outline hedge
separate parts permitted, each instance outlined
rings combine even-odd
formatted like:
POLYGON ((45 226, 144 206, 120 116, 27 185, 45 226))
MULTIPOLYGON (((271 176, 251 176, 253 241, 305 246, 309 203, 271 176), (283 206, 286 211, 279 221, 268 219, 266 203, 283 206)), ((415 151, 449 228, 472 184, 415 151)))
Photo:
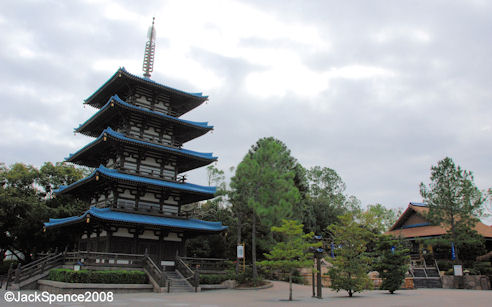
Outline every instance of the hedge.
POLYGON ((226 280, 233 279, 234 279, 234 276, 231 276, 231 274, 200 274, 200 284, 220 284, 226 280))
POLYGON ((84 270, 76 271, 69 269, 52 269, 49 274, 49 280, 71 283, 92 283, 115 284, 145 284, 149 282, 145 273, 141 271, 126 271, 122 270, 106 271, 102 271, 84 270))

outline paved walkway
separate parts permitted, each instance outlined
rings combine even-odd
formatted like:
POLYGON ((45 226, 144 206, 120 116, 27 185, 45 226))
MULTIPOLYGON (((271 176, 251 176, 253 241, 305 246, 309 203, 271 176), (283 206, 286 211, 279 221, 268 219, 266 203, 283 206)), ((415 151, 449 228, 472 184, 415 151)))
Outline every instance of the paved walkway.
MULTIPOLYGON (((177 307, 235 307, 250 306, 254 307, 271 306, 359 306, 367 307, 372 306, 397 306, 401 307, 412 306, 441 306, 448 307, 457 306, 461 307, 492 306, 492 291, 433 289, 403 290, 391 295, 385 291, 374 290, 355 294, 353 298, 348 297, 345 291, 337 293, 328 289, 323 288, 323 299, 311 298, 312 290, 311 286, 294 285, 294 302, 288 302, 288 284, 284 282, 274 282, 274 287, 261 290, 216 290, 197 293, 135 293, 115 294, 115 299, 112 303, 66 304, 55 304, 51 305, 45 304, 6 303, 3 297, 5 291, 1 291, 0 306, 125 306, 150 307, 154 306, 177 307)), ((31 293, 34 291, 21 291, 27 293, 31 293)))

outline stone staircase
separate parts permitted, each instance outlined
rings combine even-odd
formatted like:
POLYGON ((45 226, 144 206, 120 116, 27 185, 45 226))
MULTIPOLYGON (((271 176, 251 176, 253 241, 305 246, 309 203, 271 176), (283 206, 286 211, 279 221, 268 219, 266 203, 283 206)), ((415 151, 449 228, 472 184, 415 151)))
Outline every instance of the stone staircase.
POLYGON ((415 288, 442 288, 442 284, 437 263, 433 266, 428 266, 425 261, 421 263, 412 261, 410 269, 410 273, 413 278, 415 288))
POLYGON ((62 267, 73 267, 74 264, 83 263, 85 268, 112 269, 116 267, 123 269, 139 269, 144 271, 149 278, 149 283, 152 285, 155 292, 198 292, 200 288, 198 283, 199 279, 199 275, 197 271, 191 270, 187 264, 180 258, 177 259, 178 266, 173 271, 168 271, 156 265, 154 261, 146 254, 142 255, 132 254, 124 254, 78 251, 80 252, 66 252, 49 254, 24 266, 19 265, 15 268, 11 266, 8 273, 5 283, 1 285, 10 290, 31 289, 37 289, 37 281, 46 277, 51 269, 62 267), (187 273, 187 279, 182 275, 187 273))
POLYGON ((195 292, 195 288, 184 278, 182 276, 179 272, 175 271, 170 271, 166 272, 168 278, 169 288, 169 292, 175 292, 173 293, 184 292, 195 292))

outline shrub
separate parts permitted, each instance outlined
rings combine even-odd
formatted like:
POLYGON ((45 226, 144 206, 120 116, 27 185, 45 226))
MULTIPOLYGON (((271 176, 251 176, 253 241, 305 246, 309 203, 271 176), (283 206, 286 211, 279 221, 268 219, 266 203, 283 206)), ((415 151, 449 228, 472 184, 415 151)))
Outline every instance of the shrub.
POLYGON ((473 268, 481 274, 484 275, 492 275, 492 267, 490 262, 476 262, 473 267, 473 268))
POLYGON ((96 271, 84 270, 76 271, 69 269, 52 269, 49 274, 49 280, 71 283, 93 283, 116 284, 144 284, 148 282, 146 274, 141 271, 126 271, 122 270, 108 271, 96 271))
POLYGON ((14 270, 17 266, 18 262, 17 260, 4 260, 2 264, 0 266, 0 275, 7 275, 8 273, 9 268, 11 263, 13 264, 13 268, 14 270))
POLYGON ((246 268, 245 272, 240 271, 236 276, 235 274, 235 279, 240 285, 255 286, 262 285, 263 283, 263 273, 261 267, 259 269, 259 278, 255 281, 252 277, 252 267, 248 265, 246 268))
POLYGON ((448 271, 448 270, 453 268, 453 261, 449 260, 438 260, 437 263, 438 266, 440 271, 448 271))
POLYGON ((200 274, 200 284, 219 284, 225 281, 230 279, 234 279, 234 275, 228 273, 226 274, 200 274))

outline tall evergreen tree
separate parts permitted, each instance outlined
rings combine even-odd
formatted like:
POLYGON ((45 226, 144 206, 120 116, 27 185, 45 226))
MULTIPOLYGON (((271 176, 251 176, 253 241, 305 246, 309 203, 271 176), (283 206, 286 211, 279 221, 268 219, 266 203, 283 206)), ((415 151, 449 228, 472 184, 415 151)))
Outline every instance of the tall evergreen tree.
POLYGON ((297 161, 290 156, 290 151, 285 144, 272 137, 260 139, 249 151, 237 167, 235 175, 231 179, 232 198, 235 205, 235 209, 243 212, 247 211, 251 217, 251 251, 252 257, 253 279, 257 281, 258 277, 256 262, 256 251, 257 245, 256 238, 258 222, 265 226, 272 226, 279 225, 282 219, 292 217, 293 209, 300 201, 300 193, 295 183, 297 161))
POLYGON ((432 166, 430 179, 431 183, 427 186, 423 183, 420 184, 420 192, 429 209, 427 216, 429 220, 437 225, 442 225, 448 228, 448 237, 455 246, 455 252, 456 260, 459 261, 459 249, 468 241, 469 235, 463 236, 459 234, 474 232, 473 228, 482 212, 482 206, 487 199, 474 184, 472 172, 463 169, 455 164, 451 158, 448 157, 438 162, 437 166, 432 166))
POLYGON ((371 260, 366 252, 366 244, 371 238, 373 234, 363 226, 356 222, 352 213, 348 213, 340 217, 340 221, 336 224, 330 225, 328 229, 331 235, 331 239, 336 248, 334 252, 335 257, 327 259, 333 265, 329 270, 329 274, 331 282, 330 287, 337 291, 346 290, 351 298, 355 292, 360 292, 371 286, 368 275, 371 260))

